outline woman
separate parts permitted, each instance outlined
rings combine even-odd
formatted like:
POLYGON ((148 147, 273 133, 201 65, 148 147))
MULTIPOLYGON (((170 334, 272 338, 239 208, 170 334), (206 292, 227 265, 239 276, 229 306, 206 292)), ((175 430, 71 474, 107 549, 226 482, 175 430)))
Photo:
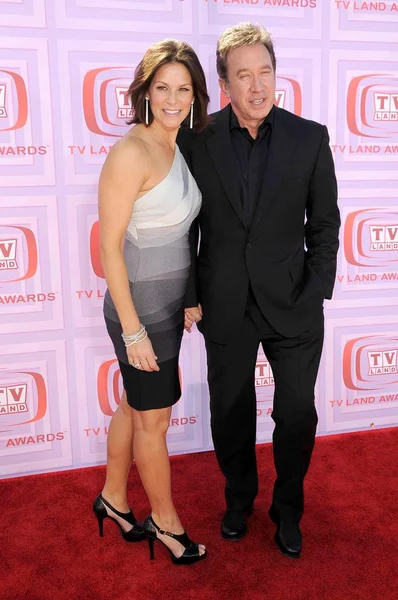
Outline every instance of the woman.
POLYGON ((113 343, 120 367, 124 390, 121 402, 110 423, 108 435, 108 452, 106 482, 93 506, 102 536, 104 518, 109 517, 119 525, 123 536, 128 541, 139 541, 148 536, 151 560, 154 556, 154 540, 160 540, 169 549, 173 562, 180 564, 193 563, 207 556, 205 547, 192 542, 184 531, 173 503, 170 484, 170 466, 166 442, 172 406, 181 395, 178 371, 178 358, 184 326, 184 296, 190 264, 188 233, 191 223, 199 212, 201 195, 176 144, 177 133, 181 125, 200 130, 206 126, 208 97, 204 73, 195 52, 188 44, 173 40, 165 40, 151 46, 138 66, 128 92, 135 116, 128 124, 136 124, 111 150, 101 172, 99 187, 99 203, 101 258, 108 289, 105 296, 104 312, 107 329, 113 343), (127 481, 133 455, 151 506, 151 514, 142 525, 137 522, 127 503, 127 481))

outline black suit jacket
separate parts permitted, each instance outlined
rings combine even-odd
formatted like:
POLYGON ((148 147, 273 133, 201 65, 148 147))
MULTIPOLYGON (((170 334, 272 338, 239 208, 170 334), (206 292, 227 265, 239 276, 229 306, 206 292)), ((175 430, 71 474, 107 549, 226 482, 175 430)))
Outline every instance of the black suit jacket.
POLYGON ((181 131, 177 140, 202 193, 202 209, 191 230, 192 265, 185 306, 195 306, 200 302, 204 311, 200 329, 209 340, 227 344, 239 335, 239 328, 245 312, 250 282, 260 310, 273 327, 285 337, 294 337, 307 329, 315 311, 321 311, 324 298, 331 298, 335 280, 340 218, 337 202, 337 188, 334 166, 326 127, 276 107, 272 135, 258 202, 251 227, 245 226, 242 206, 238 193, 238 185, 234 169, 235 162, 230 135, 230 105, 212 115, 211 124, 199 135, 181 131), (198 255, 198 234, 200 238, 198 255))

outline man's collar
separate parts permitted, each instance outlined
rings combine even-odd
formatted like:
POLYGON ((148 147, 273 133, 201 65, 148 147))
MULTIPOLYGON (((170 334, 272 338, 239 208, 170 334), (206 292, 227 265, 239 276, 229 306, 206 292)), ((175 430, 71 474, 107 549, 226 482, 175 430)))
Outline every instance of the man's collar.
MULTIPOLYGON (((270 111, 263 121, 259 127, 259 134, 268 127, 268 123, 272 131, 275 109, 273 105, 270 111)), ((238 129, 246 129, 240 125, 237 117, 233 110, 230 104, 230 130, 237 128, 238 129)))

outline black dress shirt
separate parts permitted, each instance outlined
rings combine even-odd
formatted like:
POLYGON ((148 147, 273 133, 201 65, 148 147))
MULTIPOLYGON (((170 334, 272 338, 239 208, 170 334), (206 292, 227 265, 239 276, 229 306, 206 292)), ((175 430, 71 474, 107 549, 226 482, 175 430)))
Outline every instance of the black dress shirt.
MULTIPOLYGON (((270 112, 259 127, 256 139, 252 138, 247 128, 241 127, 235 114, 231 107, 230 128, 231 140, 236 159, 236 171, 238 176, 239 194, 244 212, 246 225, 250 228, 259 197, 262 182, 272 133, 274 109, 272 108, 270 112)), ((250 284, 248 296, 246 311, 260 333, 265 336, 275 331, 261 312, 250 284)))
POLYGON ((259 127, 257 136, 254 140, 250 134, 247 128, 241 127, 235 114, 231 107, 230 128, 231 140, 236 160, 236 172, 238 177, 239 193, 245 217, 245 221, 247 226, 251 225, 255 210, 259 197, 272 131, 274 109, 272 108, 270 112, 259 127))

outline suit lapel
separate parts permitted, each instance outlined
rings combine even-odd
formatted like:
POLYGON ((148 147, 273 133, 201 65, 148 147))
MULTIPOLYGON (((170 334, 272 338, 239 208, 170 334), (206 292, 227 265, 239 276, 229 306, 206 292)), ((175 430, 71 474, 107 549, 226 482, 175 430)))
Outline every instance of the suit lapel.
POLYGON ((250 230, 254 229, 265 214, 267 209, 270 205, 281 181, 286 172, 287 167, 298 142, 298 140, 285 124, 283 117, 283 112, 275 106, 273 129, 264 172, 257 205, 250 230))
POLYGON ((207 147, 229 201, 244 226, 246 226, 243 210, 238 190, 238 181, 236 175, 236 167, 235 169, 236 160, 231 142, 230 129, 230 107, 229 105, 216 114, 214 121, 209 127, 214 133, 206 141, 207 147))

